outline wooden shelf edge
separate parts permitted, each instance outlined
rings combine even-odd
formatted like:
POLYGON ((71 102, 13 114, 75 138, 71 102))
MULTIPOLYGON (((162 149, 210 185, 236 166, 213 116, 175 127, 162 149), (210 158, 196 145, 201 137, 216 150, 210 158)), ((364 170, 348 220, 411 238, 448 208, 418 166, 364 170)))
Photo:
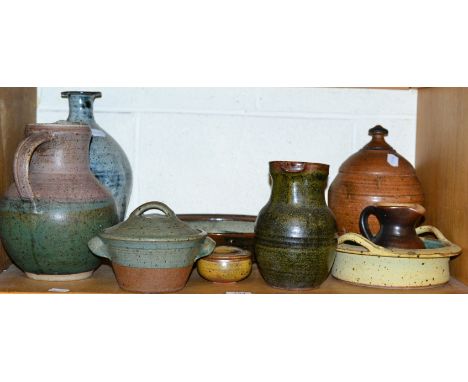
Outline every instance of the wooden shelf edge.
MULTIPOLYGON (((261 294, 468 294, 468 286, 453 278, 443 286, 417 289, 374 288, 354 285, 338 280, 331 276, 317 289, 302 291, 291 291, 272 288, 265 283, 255 264, 252 273, 248 278, 238 283, 226 284, 215 284, 202 279, 194 269, 185 288, 178 292, 178 294, 215 294, 238 293, 261 294)), ((65 290, 69 293, 90 294, 122 294, 129 293, 119 288, 113 273, 112 268, 108 265, 102 265, 90 279, 71 282, 45 282, 28 279, 16 266, 12 265, 0 274, 0 294, 17 293, 35 294, 40 293, 58 293, 49 291, 53 288, 65 290)))

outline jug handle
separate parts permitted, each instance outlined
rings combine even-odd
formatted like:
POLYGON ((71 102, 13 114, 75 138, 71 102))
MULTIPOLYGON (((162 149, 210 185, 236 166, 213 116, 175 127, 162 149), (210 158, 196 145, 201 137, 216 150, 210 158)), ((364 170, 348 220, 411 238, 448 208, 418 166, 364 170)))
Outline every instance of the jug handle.
POLYGON ((145 212, 152 209, 156 209, 161 211, 165 213, 167 215, 172 217, 176 217, 176 216, 172 209, 171 209, 165 204, 161 202, 153 201, 152 202, 148 202, 136 208, 130 215, 130 217, 135 216, 139 216, 143 214, 145 212))
POLYGON ((32 201, 34 198, 34 194, 29 179, 29 167, 32 156, 37 147, 44 143, 48 142, 55 138, 51 132, 42 132, 30 135, 20 143, 15 153, 14 158, 13 170, 15 183, 21 199, 32 201))
POLYGON ((376 235, 373 235, 369 227, 368 220, 370 215, 372 215, 376 216, 380 223, 379 214, 379 210, 374 206, 367 206, 367 207, 363 209, 360 215, 359 222, 359 227, 361 232, 363 236, 372 241, 375 239, 376 235))
POLYGON ((211 254, 214 249, 216 245, 216 243, 212 238, 208 237, 206 237, 202 245, 202 247, 199 254, 196 256, 194 262, 203 257, 205 257, 211 254))
POLYGON ((110 260, 111 260, 111 258, 108 252, 106 244, 103 241, 100 237, 96 236, 89 240, 88 245, 89 249, 96 255, 100 257, 106 258, 110 260))

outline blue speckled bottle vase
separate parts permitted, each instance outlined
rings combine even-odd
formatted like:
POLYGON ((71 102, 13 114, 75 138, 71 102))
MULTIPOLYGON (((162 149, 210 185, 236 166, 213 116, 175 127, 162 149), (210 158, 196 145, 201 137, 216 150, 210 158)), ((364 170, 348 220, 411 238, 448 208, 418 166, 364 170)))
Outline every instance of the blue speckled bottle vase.
POLYGON ((132 172, 130 164, 125 153, 118 143, 104 130, 96 123, 93 112, 94 100, 102 96, 101 92, 69 91, 61 92, 62 98, 68 98, 69 102, 69 115, 66 121, 87 123, 90 127, 92 131, 92 138, 90 146, 90 169, 99 181, 111 191, 116 203, 119 220, 123 222, 130 197, 132 188, 132 172))

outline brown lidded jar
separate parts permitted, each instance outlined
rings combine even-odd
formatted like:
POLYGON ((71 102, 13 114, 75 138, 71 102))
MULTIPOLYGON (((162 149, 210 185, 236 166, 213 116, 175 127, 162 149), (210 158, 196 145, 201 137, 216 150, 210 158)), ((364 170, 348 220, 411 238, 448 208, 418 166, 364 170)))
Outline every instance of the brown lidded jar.
MULTIPOLYGON (((424 201, 423 190, 413 167, 405 158, 400 155, 384 140, 389 131, 378 125, 368 131, 372 138, 370 142, 357 152, 348 158, 341 166, 338 174, 330 186, 328 196, 328 203, 336 218, 339 235, 349 232, 359 233, 359 219, 361 212, 365 207, 378 203, 411 203, 423 205, 424 201)), ((375 218, 369 220, 370 229, 374 232, 378 231, 379 225, 375 218)))

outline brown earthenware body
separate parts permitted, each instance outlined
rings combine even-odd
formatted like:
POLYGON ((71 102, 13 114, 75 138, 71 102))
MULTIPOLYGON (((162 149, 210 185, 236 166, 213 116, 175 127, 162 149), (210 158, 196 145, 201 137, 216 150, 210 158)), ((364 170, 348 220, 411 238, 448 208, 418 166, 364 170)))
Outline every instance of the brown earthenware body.
POLYGON ((390 248, 413 249, 425 249, 424 243, 419 237, 416 232, 416 227, 423 221, 425 210, 422 206, 415 204, 389 204, 381 203, 374 206, 368 206, 361 212, 359 224, 362 235, 378 245, 390 248), (368 220, 372 214, 376 217, 380 225, 378 233, 374 235, 369 229, 368 220))
POLYGON ((184 288, 192 270, 192 265, 186 267, 178 268, 156 269, 158 268, 136 268, 124 266, 114 262, 113 261, 112 266, 118 283, 121 288, 132 292, 147 293, 168 293, 177 291, 184 288))
MULTIPOLYGON (((349 232, 359 233, 359 219, 361 212, 365 207, 379 203, 405 203, 424 204, 424 198, 422 188, 412 165, 400 155, 386 142, 384 137, 388 135, 388 131, 379 125, 369 130, 372 140, 359 151, 347 159, 341 166, 338 174, 330 186, 328 194, 328 203, 336 218, 339 235, 349 232)), ((370 218, 370 229, 374 232, 378 231, 379 225, 375 218, 370 218)))

